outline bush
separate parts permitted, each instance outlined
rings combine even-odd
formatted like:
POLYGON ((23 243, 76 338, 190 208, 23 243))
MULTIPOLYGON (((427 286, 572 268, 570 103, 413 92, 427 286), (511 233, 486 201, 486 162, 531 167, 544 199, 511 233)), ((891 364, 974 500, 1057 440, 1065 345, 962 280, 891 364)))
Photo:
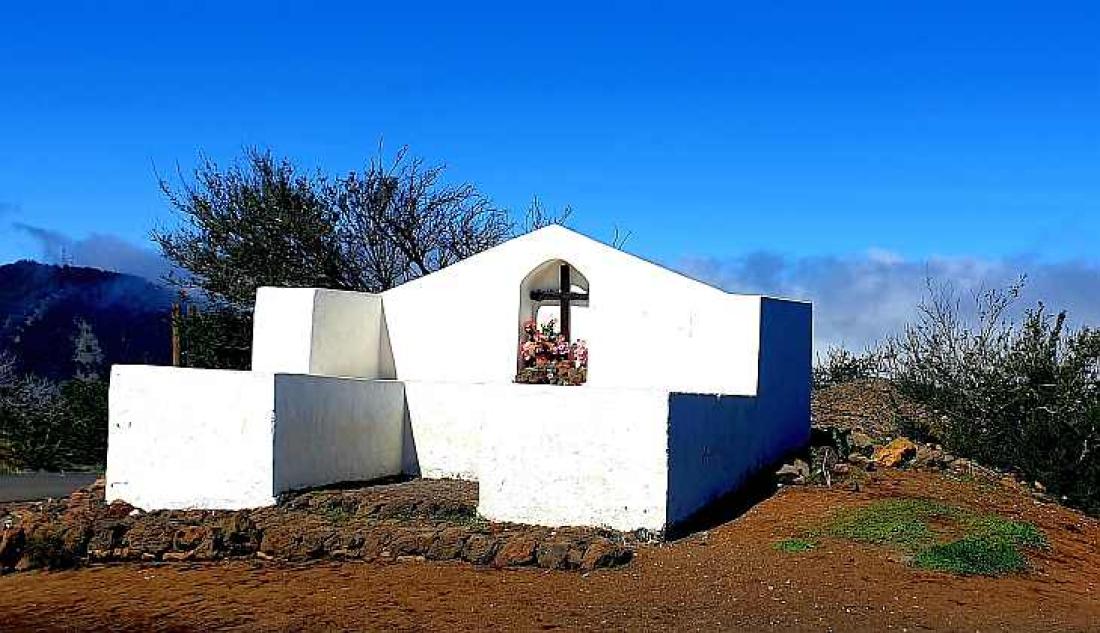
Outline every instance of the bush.
POLYGON ((66 462, 66 426, 67 418, 60 388, 54 382, 34 377, 24 377, 9 385, 0 396, 0 435, 15 465, 31 469, 58 469, 66 462))
POLYGON ((66 457, 71 465, 90 466, 103 466, 106 462, 108 431, 108 383, 97 379, 74 379, 61 384, 61 394, 69 425, 64 441, 67 446, 66 457))
POLYGON ((1037 480, 1072 504, 1093 513, 1100 513, 1100 363, 1100 330, 1085 328, 1074 332, 1065 327, 1066 314, 1049 315, 1042 303, 1025 312, 1019 325, 1007 316, 1009 308, 1018 297, 1021 285, 1002 291, 989 291, 976 298, 973 324, 962 313, 960 302, 950 289, 932 289, 928 300, 921 304, 918 319, 883 347, 885 370, 900 393, 932 410, 938 416, 937 428, 928 431, 951 452, 971 457, 989 465, 1017 469, 1031 480, 1037 480))
POLYGON ((181 343, 181 366, 194 368, 247 370, 250 366, 253 317, 251 312, 223 305, 214 306, 202 311, 191 309, 173 317, 181 343))
POLYGON ((879 377, 882 375, 882 360, 881 353, 875 349, 868 350, 861 354, 856 354, 844 348, 834 346, 827 349, 824 356, 818 355, 813 368, 813 388, 817 390, 840 384, 879 377))
POLYGON ((96 379, 76 379, 60 384, 34 376, 24 376, 0 388, 0 464, 6 464, 6 469, 54 470, 75 466, 102 466, 106 460, 107 426, 107 383, 96 379))

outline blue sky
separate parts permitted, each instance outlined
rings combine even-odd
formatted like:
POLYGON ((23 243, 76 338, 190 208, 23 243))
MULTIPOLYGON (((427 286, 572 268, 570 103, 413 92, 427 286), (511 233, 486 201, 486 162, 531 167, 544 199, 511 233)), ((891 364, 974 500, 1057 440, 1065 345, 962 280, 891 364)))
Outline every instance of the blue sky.
POLYGON ((1081 312, 1100 315, 1100 305, 1073 303, 1097 280, 1100 217, 1100 3, 1017 2, 823 3, 776 2, 571 5, 431 3, 213 3, 12 3, 0 14, 0 260, 51 257, 50 245, 70 241, 76 253, 91 243, 146 247, 149 228, 172 219, 156 188, 154 172, 192 167, 199 150, 228 161, 245 145, 261 145, 332 173, 360 167, 382 138, 391 150, 407 143, 415 154, 448 164, 450 177, 475 182, 501 205, 519 210, 537 193, 549 206, 574 206, 574 227, 606 240, 616 224, 633 232, 627 250, 706 276, 733 289, 753 289, 765 282, 816 298, 821 262, 928 266, 928 262, 966 263, 968 276, 1063 269, 1085 272, 1085 286, 1067 300, 1081 312), (763 255, 783 269, 761 282, 743 268, 763 255))

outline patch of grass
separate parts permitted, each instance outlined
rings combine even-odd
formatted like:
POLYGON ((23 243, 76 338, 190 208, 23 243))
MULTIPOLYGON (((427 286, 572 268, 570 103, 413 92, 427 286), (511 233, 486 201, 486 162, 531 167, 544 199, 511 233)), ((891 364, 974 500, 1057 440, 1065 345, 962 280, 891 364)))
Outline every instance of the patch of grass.
POLYGON ((935 543, 935 535, 928 522, 937 518, 950 519, 957 515, 958 510, 942 504, 920 499, 891 499, 874 503, 867 506, 838 513, 823 531, 826 535, 865 543, 896 546, 911 549, 935 543))
POLYGON ((969 530, 984 538, 1007 541, 1013 544, 1029 548, 1044 549, 1050 547, 1044 533, 1031 523, 1013 521, 999 515, 987 514, 988 515, 970 516, 966 522, 969 530))
POLYGON ((817 546, 815 542, 804 539, 794 538, 789 538, 778 541, 773 544, 773 548, 779 551, 790 553, 799 553, 811 550, 817 546))
POLYGON ((913 563, 917 567, 963 575, 999 575, 1025 570, 1028 565, 1027 560, 1015 543, 1005 540, 980 536, 968 536, 948 543, 934 545, 920 551, 914 556, 913 563))
POLYGON ((1014 521, 995 514, 979 514, 960 508, 922 499, 888 499, 859 508, 838 512, 819 534, 858 542, 897 548, 913 555, 912 563, 917 567, 959 574, 999 575, 1023 570, 1029 565, 1022 549, 1048 548, 1046 536, 1032 524, 1014 521))

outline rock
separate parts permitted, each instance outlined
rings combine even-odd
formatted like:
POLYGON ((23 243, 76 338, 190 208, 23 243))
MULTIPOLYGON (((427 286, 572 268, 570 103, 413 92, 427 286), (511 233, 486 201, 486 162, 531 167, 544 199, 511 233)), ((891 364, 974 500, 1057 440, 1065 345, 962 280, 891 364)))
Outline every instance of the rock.
POLYGON ((494 560, 494 565, 499 567, 510 566, 524 566, 534 563, 536 559, 536 549, 539 542, 533 537, 525 535, 519 535, 506 541, 497 554, 494 560))
POLYGON ((875 464, 880 467, 891 468, 896 468, 913 459, 917 453, 917 446, 912 442, 906 438, 900 437, 883 446, 877 447, 874 451, 872 458, 875 464))
POLYGON ((834 474, 841 475, 847 475, 850 471, 850 466, 846 463, 841 462, 834 465, 831 469, 834 474))
POLYGON ((423 556, 429 551, 435 539, 435 531, 418 532, 414 531, 408 531, 399 534, 390 542, 388 548, 393 556, 423 556))
POLYGON ((565 569, 569 568, 570 543, 567 541, 545 541, 539 544, 536 550, 536 562, 539 567, 549 569, 565 569))
POLYGON ((443 529, 438 533, 428 549, 426 556, 430 559, 437 560, 450 560, 460 558, 466 539, 467 531, 461 528, 456 528, 452 527, 443 529))
POLYGON ((873 453, 875 446, 875 440, 869 435, 861 431, 853 430, 849 437, 849 443, 853 451, 868 457, 873 453))
POLYGON ((617 545, 605 539, 599 539, 590 544, 586 550, 581 563, 581 570, 590 571, 597 568, 612 567, 624 564, 632 558, 633 552, 626 548, 617 545))
POLYGON ((483 565, 488 564, 494 559, 499 543, 493 538, 487 535, 479 534, 475 534, 468 537, 462 551, 462 558, 470 563, 483 565))
POLYGON ((165 517, 161 516, 154 517, 150 515, 150 520, 135 523, 126 533, 125 541, 129 547, 138 552, 147 552, 159 556, 172 549, 173 542, 176 529, 165 517))
POLYGON ((866 467, 871 461, 868 457, 860 453, 852 453, 847 456, 847 462, 854 465, 861 467, 866 467))
MULTIPOLYGON (((129 504, 123 501, 116 500, 107 507, 105 514, 107 518, 116 519, 121 519, 134 514, 136 509, 129 504)), ((136 514, 140 514, 139 510, 136 514)))
POLYGON ((196 548, 203 540, 207 538, 210 532, 208 528, 201 526, 183 526, 175 532, 173 545, 176 550, 191 550, 196 548))
POLYGON ((569 549, 566 560, 566 569, 577 569, 581 567, 587 546, 583 544, 573 544, 569 549))
POLYGON ((23 548, 25 543, 25 533, 22 527, 5 527, 0 534, 0 569, 6 569, 15 567, 21 557, 23 548))
POLYGON ((191 560, 195 555, 194 549, 190 551, 182 552, 167 552, 162 555, 162 560, 169 562, 179 562, 191 560))
POLYGON ((809 476, 810 471, 810 467, 808 463, 801 459, 795 459, 792 463, 784 464, 776 473, 776 478, 779 483, 784 484, 795 484, 804 483, 809 476))
POLYGON ((959 472, 968 471, 972 470, 972 463, 970 460, 963 458, 958 458, 948 463, 948 465, 951 470, 959 472))
POLYGON ((245 512, 236 512, 225 519, 219 524, 221 549, 232 555, 251 554, 258 550, 263 536, 254 523, 245 512))

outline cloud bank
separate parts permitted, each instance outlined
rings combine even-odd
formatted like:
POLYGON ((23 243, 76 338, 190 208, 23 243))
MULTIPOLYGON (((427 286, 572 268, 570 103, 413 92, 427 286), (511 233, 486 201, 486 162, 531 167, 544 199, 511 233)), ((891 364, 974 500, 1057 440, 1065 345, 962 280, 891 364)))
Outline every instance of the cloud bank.
POLYGON ((815 346, 820 351, 831 345, 860 349, 900 329, 915 316, 915 308, 925 294, 928 280, 952 285, 964 300, 985 289, 1005 287, 1026 274, 1027 281, 1016 309, 1020 311, 1041 301, 1054 311, 1066 309, 1072 326, 1100 325, 1100 266, 1092 262, 1075 261, 1054 263, 1024 257, 996 259, 960 257, 912 261, 886 251, 872 250, 862 255, 849 257, 829 256, 795 258, 769 252, 760 252, 729 258, 691 258, 683 260, 677 268, 691 276, 734 292, 756 293, 810 300, 814 302, 815 346))
POLYGON ((93 234, 81 239, 73 238, 60 232, 15 221, 11 226, 15 230, 34 239, 39 251, 38 260, 48 263, 66 263, 79 266, 86 266, 144 277, 158 282, 170 269, 170 265, 154 250, 136 245, 119 237, 106 234, 93 234))

